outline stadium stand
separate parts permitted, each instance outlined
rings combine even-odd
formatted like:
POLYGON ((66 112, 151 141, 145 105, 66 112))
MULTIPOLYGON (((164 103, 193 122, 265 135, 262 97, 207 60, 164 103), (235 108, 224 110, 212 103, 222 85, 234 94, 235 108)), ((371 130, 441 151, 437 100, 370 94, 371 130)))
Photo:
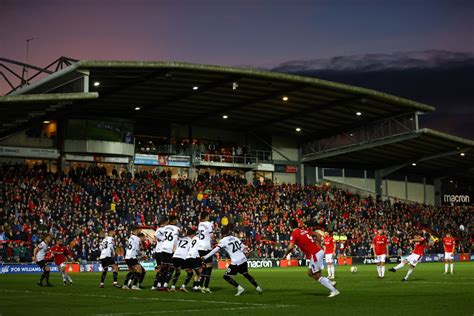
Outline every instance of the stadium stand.
MULTIPOLYGON (((390 254, 401 255, 410 250, 408 241, 414 232, 424 228, 432 232, 433 236, 442 237, 448 230, 459 240, 457 252, 469 252, 472 242, 472 224, 474 220, 473 206, 452 206, 436 207, 413 203, 409 204, 399 202, 379 201, 327 186, 274 185, 270 182, 248 184, 244 178, 228 176, 211 176, 201 173, 197 179, 171 179, 155 173, 137 173, 134 178, 129 172, 116 176, 108 176, 99 168, 79 168, 64 175, 48 173, 43 165, 29 169, 23 165, 10 165, 4 164, 0 170, 0 194, 2 198, 0 210, 0 261, 31 261, 31 251, 38 242, 41 233, 50 233, 56 238, 62 238, 71 246, 77 259, 84 261, 96 261, 99 254, 99 240, 102 233, 111 225, 119 230, 119 258, 123 251, 130 228, 135 225, 155 228, 161 216, 174 214, 178 215, 180 223, 186 227, 196 225, 199 213, 204 210, 210 211, 217 226, 224 216, 240 230, 240 235, 249 247, 251 257, 281 258, 289 238, 289 219, 297 217, 311 228, 334 231, 338 235, 347 237, 347 243, 343 246, 351 256, 368 256, 371 239, 377 228, 382 227, 388 231, 391 239, 390 254)), ((429 251, 435 253, 441 251, 439 243, 434 243, 429 251)))

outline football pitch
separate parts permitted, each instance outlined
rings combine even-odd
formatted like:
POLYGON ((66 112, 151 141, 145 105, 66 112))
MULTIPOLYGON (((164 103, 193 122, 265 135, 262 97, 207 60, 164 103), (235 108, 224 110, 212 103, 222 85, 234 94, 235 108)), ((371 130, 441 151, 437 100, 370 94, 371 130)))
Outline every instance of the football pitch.
MULTIPOLYGON (((0 275, 0 315, 62 315, 66 316, 79 315, 182 315, 186 314, 203 315, 401 315, 474 315, 474 263, 455 263, 455 275, 443 275, 444 265, 439 263, 420 263, 408 283, 400 282, 406 272, 406 268, 394 273, 386 271, 386 279, 378 279, 375 266, 358 266, 358 273, 352 274, 347 267, 336 267, 337 288, 341 291, 341 295, 334 298, 327 298, 328 291, 306 275, 306 268, 253 269, 249 270, 265 291, 263 295, 257 294, 252 286, 242 277, 238 275, 237 280, 247 291, 242 297, 234 297, 235 289, 222 280, 223 270, 213 271, 211 286, 214 294, 157 292, 149 290, 153 282, 154 272, 148 272, 144 284, 147 290, 137 291, 130 291, 113 288, 111 284, 112 274, 108 274, 105 289, 98 289, 99 273, 71 274, 75 282, 73 286, 63 287, 58 272, 51 275, 52 288, 41 288, 36 285, 40 275, 0 275)), ((120 272, 119 282, 124 280, 125 272, 120 272)), ((185 277, 183 273, 178 283, 179 286, 185 277)))

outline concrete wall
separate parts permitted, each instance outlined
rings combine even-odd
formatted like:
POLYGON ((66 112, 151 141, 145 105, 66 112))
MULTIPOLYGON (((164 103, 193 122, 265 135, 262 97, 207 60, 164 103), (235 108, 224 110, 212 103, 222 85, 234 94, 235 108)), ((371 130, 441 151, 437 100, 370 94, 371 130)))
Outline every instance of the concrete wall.
POLYGON ((273 160, 283 160, 298 161, 298 147, 294 140, 295 139, 281 137, 277 136, 272 136, 272 146, 274 149, 272 150, 273 160))
MULTIPOLYGON (((404 181, 384 180, 382 183, 383 190, 382 191, 384 196, 393 197, 399 199, 406 199, 413 202, 424 203, 425 199, 425 189, 426 191, 426 203, 430 205, 435 205, 435 192, 434 185, 428 184, 425 186, 421 183, 408 182, 406 186, 404 181)), ((362 178, 340 177, 325 177, 326 179, 334 181, 371 192, 375 192, 375 180, 371 178, 366 179, 362 178)))
POLYGON ((296 178, 297 174, 293 173, 286 173, 274 172, 273 177, 273 181, 279 184, 287 183, 288 184, 292 184, 296 183, 296 178))
POLYGON ((0 141, 0 145, 3 146, 23 147, 42 148, 53 148, 53 140, 46 138, 34 138, 26 136, 25 131, 21 131, 6 138, 0 141))

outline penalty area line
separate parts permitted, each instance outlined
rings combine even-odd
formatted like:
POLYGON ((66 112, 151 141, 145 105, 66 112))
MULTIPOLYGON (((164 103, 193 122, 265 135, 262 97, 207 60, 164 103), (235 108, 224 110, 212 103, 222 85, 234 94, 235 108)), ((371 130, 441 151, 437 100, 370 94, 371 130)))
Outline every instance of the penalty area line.
POLYGON ((193 309, 175 310, 177 309, 171 310, 148 311, 140 312, 134 312, 114 313, 96 314, 93 316, 116 316, 129 315, 133 315, 137 314, 142 315, 148 314, 149 315, 155 314, 176 313, 181 313, 204 312, 215 312, 230 311, 234 311, 254 309, 269 309, 275 306, 247 306, 245 307, 229 307, 225 308, 207 309, 193 309))
POLYGON ((126 296, 98 295, 94 294, 69 293, 47 292, 34 291, 24 290, 14 290, 0 289, 0 292, 13 293, 35 294, 44 295, 72 296, 77 297, 96 297, 100 298, 121 299, 139 300, 158 301, 178 302, 201 303, 215 304, 236 305, 245 305, 247 309, 252 307, 261 308, 275 308, 292 307, 295 305, 271 304, 261 304, 257 303, 237 302, 221 301, 203 300, 192 299, 158 298, 148 297, 126 296))

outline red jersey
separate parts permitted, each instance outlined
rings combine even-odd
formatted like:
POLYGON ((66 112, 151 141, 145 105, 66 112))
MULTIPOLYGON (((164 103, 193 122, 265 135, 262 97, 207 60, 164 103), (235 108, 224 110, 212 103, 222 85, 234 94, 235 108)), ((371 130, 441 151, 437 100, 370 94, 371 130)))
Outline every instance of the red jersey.
POLYGON ((305 254, 308 259, 312 257, 314 255, 322 249, 313 241, 311 235, 315 234, 310 230, 296 228, 292 233, 290 238, 290 242, 295 243, 305 254))
POLYGON ((51 249, 50 247, 50 251, 54 257, 54 261, 56 265, 59 265, 65 262, 66 262, 66 255, 68 255, 72 257, 73 255, 69 249, 65 246, 54 245, 51 249))
POLYGON ((454 251, 455 241, 453 237, 444 237, 443 239, 443 243, 445 250, 445 252, 452 253, 454 251))
POLYGON ((373 240, 375 254, 379 256, 380 255, 387 255, 386 248, 388 244, 388 240, 386 236, 382 235, 383 236, 377 235, 376 235, 373 240))
POLYGON ((335 243, 334 245, 334 240, 332 236, 326 236, 328 237, 324 237, 323 242, 324 242, 325 250, 325 254, 332 254, 334 253, 335 243))
POLYGON ((421 256, 425 253, 424 252, 426 245, 426 241, 424 238, 423 240, 419 242, 415 242, 415 247, 413 251, 413 253, 421 256))

